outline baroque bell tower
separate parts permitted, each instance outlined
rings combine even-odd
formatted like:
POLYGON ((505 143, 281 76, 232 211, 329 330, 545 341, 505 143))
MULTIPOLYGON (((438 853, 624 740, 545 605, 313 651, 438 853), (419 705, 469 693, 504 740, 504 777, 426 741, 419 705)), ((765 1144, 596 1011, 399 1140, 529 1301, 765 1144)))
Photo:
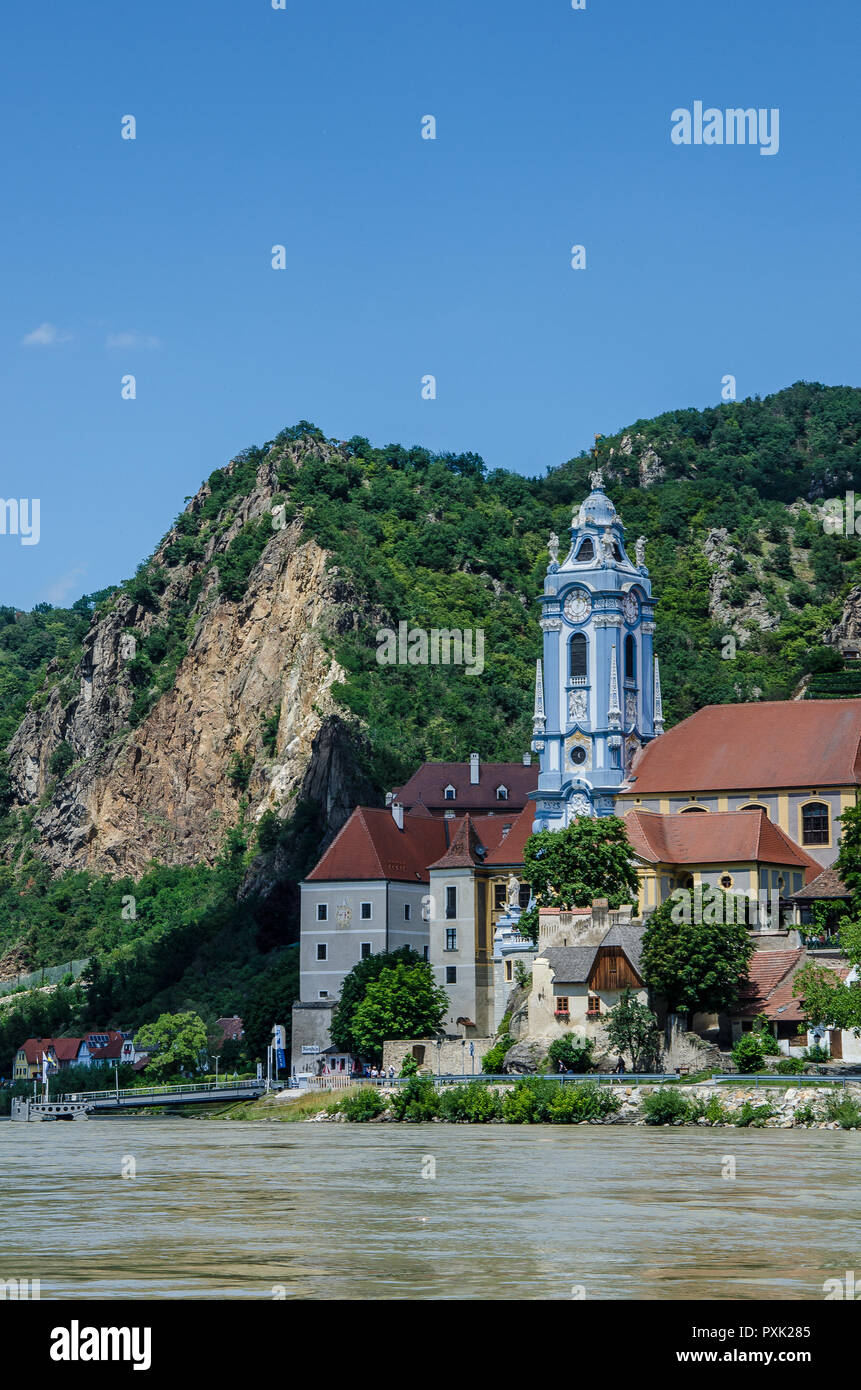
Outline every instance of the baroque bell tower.
POLYGON ((654 605, 645 557, 645 539, 636 541, 634 562, 626 553, 623 524, 604 488, 602 474, 598 470, 590 475, 592 490, 572 519, 570 551, 559 564, 559 538, 552 533, 548 547, 550 558, 542 598, 543 659, 537 662, 532 750, 539 754, 540 769, 534 830, 565 828, 575 817, 613 815, 615 795, 627 777, 637 750, 664 730, 658 664, 653 654, 654 605))

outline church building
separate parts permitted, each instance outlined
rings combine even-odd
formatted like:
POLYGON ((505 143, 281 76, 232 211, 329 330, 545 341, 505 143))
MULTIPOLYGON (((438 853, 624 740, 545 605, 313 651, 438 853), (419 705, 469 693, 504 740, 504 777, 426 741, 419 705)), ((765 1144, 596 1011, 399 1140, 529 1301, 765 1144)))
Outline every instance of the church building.
MULTIPOLYGON (((483 764, 475 753, 468 764, 427 764, 388 798, 388 810, 358 808, 302 887, 301 999, 294 1009, 293 1066, 325 1049, 328 1021, 344 976, 365 955, 409 943, 428 959, 451 1004, 443 1027, 450 1032, 491 1033, 499 1020, 500 981, 494 976, 495 945, 505 937, 512 952, 522 948, 515 924, 530 896, 522 877, 524 845, 532 832, 563 829, 580 817, 624 817, 641 887, 632 915, 643 919, 678 888, 718 887, 767 902, 753 929, 773 933, 786 925, 805 889, 836 859, 842 811, 857 803, 861 781, 861 699, 748 703, 706 707, 665 733, 658 659, 654 655, 655 606, 642 536, 629 554, 622 522, 595 471, 591 491, 574 515, 563 560, 555 533, 548 542, 549 563, 540 600, 543 650, 536 666, 532 752, 538 755, 537 769, 526 754, 521 764, 483 764)), ((512 972, 513 956, 501 965, 512 972)))

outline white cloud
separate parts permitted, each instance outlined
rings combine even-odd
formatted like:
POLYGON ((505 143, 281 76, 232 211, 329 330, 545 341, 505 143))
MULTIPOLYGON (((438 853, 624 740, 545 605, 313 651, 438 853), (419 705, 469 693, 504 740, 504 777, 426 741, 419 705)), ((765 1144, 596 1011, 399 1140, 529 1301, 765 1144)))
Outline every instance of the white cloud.
POLYGON ((81 586, 79 582, 86 573, 85 567, 78 566, 52 581, 44 591, 44 600, 56 606, 62 606, 64 600, 69 596, 72 591, 76 591, 77 598, 81 586))
POLYGON ((22 339, 22 345, 27 346, 51 346, 71 341, 72 335, 59 329, 53 324, 49 322, 44 322, 22 339))
POLYGON ((130 330, 116 333, 109 333, 107 337, 107 345, 108 349, 157 348, 161 346, 161 342, 158 337, 141 333, 136 330, 130 330))

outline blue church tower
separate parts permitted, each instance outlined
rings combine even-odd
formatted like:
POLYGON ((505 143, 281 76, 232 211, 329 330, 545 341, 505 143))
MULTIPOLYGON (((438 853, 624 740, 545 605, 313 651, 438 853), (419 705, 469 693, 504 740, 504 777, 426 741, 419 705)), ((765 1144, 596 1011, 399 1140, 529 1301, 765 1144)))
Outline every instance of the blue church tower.
POLYGON ((570 551, 560 565, 558 536, 552 534, 548 545, 550 558, 542 597, 543 660, 537 663, 532 747, 541 762, 533 830, 562 829, 577 817, 613 815, 615 794, 626 779, 635 755, 641 746, 664 731, 658 663, 653 654, 654 602, 644 556, 646 540, 637 540, 634 563, 626 553, 623 524, 605 490, 600 471, 591 474, 592 490, 572 519, 570 551))

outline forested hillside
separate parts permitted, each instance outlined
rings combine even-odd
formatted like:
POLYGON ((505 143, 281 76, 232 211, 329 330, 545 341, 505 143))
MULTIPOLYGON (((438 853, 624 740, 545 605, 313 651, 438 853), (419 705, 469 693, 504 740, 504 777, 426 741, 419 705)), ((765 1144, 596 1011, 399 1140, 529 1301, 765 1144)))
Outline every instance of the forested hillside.
MULTIPOLYGON (((239 1013, 275 974, 292 990, 285 949, 296 934, 294 885, 333 829, 331 765, 337 759, 344 805, 356 786, 379 797, 427 758, 517 759, 529 746, 533 667, 541 646, 534 599, 541 587, 551 529, 564 537, 596 459, 586 450, 537 479, 490 469, 475 454, 435 455, 421 448, 331 440, 303 421, 216 471, 131 580, 64 610, 0 611, 2 742, 12 741, 8 768, 0 771, 5 866, 0 873, 0 975, 87 954, 99 957, 98 990, 58 992, 51 1007, 73 1022, 137 1024, 164 1005, 239 1013), (122 836, 105 843, 118 871, 110 875, 83 867, 103 833, 98 798, 81 799, 92 768, 135 770, 157 756, 169 773, 174 724, 188 708, 188 690, 217 705, 217 661, 203 657, 205 635, 217 631, 222 649, 266 603, 268 576, 305 564, 301 602, 322 601, 325 612, 312 635, 335 675, 313 728, 313 751, 297 771, 294 730, 284 727, 296 699, 320 699, 301 687, 259 691, 253 708, 218 746, 219 826, 195 850, 194 823, 174 842, 169 817, 162 829, 167 855, 144 874, 124 872, 122 836), (483 628, 485 672, 471 677, 462 668, 377 665, 375 632, 404 620, 415 627, 483 628), (134 640, 134 657, 116 667, 102 738, 81 692, 106 637, 134 640), (325 592, 313 569, 314 555, 324 556, 325 592), (130 894, 137 914, 123 919, 121 903, 130 894)), ((861 577, 856 539, 825 534, 819 504, 861 485, 861 390, 800 383, 772 397, 662 415, 597 441, 596 456, 631 543, 642 533, 658 609, 657 636, 669 723, 708 702, 792 697, 811 673, 836 672, 843 662, 821 640, 840 615, 842 598, 861 577)), ((16 1030, 56 1031, 43 996, 0 1030, 0 1050, 16 1030)), ((827 677, 843 690, 853 674, 827 677)))

